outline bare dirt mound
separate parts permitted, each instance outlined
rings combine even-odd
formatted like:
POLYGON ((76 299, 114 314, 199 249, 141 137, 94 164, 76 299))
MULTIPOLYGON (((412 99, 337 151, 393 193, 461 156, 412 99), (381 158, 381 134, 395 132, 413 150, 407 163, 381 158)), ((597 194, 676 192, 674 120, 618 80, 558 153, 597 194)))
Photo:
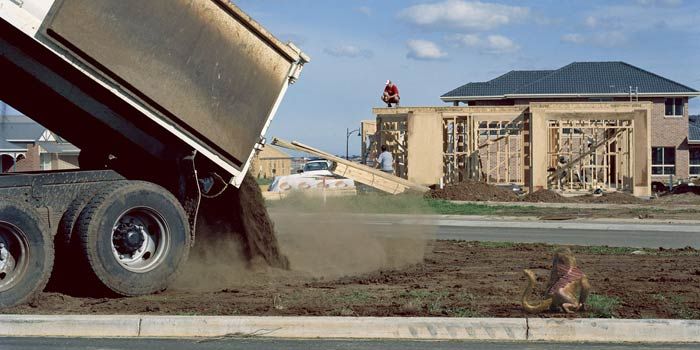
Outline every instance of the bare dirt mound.
POLYGON ((554 191, 545 189, 541 189, 534 192, 529 193, 522 198, 522 201, 527 202, 540 203, 538 202, 551 203, 569 203, 573 202, 569 198, 562 196, 554 191))
POLYGON ((680 194, 667 194, 660 197, 654 200, 653 203, 670 204, 697 205, 700 205, 700 195, 696 194, 692 192, 687 192, 680 194))
POLYGON ((583 203, 593 203, 616 204, 642 204, 649 203, 645 200, 634 196, 632 194, 620 192, 608 192, 600 196, 588 195, 573 197, 570 199, 574 202, 583 203))
POLYGON ((486 201, 509 202, 513 202, 518 200, 518 196, 513 191, 478 181, 467 180, 463 182, 448 185, 441 189, 432 190, 426 194, 426 197, 437 199, 468 201, 486 201))
POLYGON ((676 186, 672 189, 671 193, 675 195, 678 195, 688 193, 692 193, 698 195, 700 195, 700 186, 693 184, 694 185, 686 184, 683 184, 676 186))

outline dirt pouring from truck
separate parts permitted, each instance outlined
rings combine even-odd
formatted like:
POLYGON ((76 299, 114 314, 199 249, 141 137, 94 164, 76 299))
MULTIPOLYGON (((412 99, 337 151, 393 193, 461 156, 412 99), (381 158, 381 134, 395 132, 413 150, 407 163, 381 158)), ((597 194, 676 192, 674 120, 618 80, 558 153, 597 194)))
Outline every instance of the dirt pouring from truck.
POLYGON ((11 88, 0 86, 0 99, 80 149, 79 170, 22 172, 0 175, 0 256, 0 310, 30 302, 47 287, 89 296, 142 296, 165 291, 189 263, 190 248, 231 235, 239 247, 237 251, 245 262, 259 260, 274 268, 288 269, 289 263, 281 253, 259 192, 246 174, 255 151, 264 147, 264 136, 289 86, 299 79, 302 69, 311 59, 292 43, 283 43, 228 0, 187 1, 155 0, 138 2, 65 0, 59 1, 27 0, 2 3, 0 14, 0 74, 9 81, 23 82, 11 88))

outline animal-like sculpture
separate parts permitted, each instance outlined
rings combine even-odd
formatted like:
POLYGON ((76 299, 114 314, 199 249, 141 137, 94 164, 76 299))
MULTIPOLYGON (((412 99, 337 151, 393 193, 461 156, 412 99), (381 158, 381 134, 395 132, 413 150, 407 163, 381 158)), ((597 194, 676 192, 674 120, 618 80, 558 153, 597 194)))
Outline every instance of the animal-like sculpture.
POLYGON ((563 311, 567 313, 573 313, 579 310, 583 309, 591 287, 587 277, 577 266, 575 257, 569 248, 560 248, 555 251, 553 259, 549 282, 545 294, 545 299, 532 304, 527 301, 527 298, 536 284, 536 279, 534 274, 531 270, 527 269, 523 271, 528 279, 528 283, 522 296, 522 306, 525 311, 529 313, 539 313, 547 310, 556 311, 563 311))

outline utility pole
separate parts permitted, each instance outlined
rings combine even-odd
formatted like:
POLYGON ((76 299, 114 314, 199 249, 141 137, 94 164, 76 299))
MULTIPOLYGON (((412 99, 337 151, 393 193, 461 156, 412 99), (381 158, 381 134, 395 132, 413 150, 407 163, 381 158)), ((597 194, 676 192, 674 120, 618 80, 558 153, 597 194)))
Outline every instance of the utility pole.
POLYGON ((350 135, 356 132, 358 132, 358 135, 356 136, 360 136, 359 131, 359 129, 357 129, 350 131, 350 129, 348 128, 346 128, 346 155, 345 159, 348 160, 349 160, 349 139, 350 135))

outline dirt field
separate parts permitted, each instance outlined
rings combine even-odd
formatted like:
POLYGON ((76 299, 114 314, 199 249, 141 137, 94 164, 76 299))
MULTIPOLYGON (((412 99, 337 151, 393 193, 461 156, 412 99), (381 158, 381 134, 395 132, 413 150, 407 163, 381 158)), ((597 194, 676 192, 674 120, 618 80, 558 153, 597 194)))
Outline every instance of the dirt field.
MULTIPOLYGON (((57 293, 43 293, 34 303, 3 312, 26 314, 134 314, 213 315, 332 315, 355 316, 464 316, 520 317, 524 315, 519 306, 519 298, 525 284, 522 268, 535 269, 542 289, 550 264, 552 246, 537 244, 522 244, 432 241, 428 244, 425 262, 394 269, 343 277, 321 277, 296 255, 290 255, 291 267, 307 271, 286 271, 272 268, 230 269, 222 272, 228 275, 221 283, 209 291, 197 291, 187 286, 146 297, 110 299, 77 298, 57 293)), ((670 318, 700 318, 700 252, 692 249, 676 250, 651 250, 635 255, 629 249, 573 247, 580 266, 587 273, 594 288, 589 311, 582 313, 581 317, 670 318)), ((567 317, 561 314, 548 313, 543 317, 567 317)))

